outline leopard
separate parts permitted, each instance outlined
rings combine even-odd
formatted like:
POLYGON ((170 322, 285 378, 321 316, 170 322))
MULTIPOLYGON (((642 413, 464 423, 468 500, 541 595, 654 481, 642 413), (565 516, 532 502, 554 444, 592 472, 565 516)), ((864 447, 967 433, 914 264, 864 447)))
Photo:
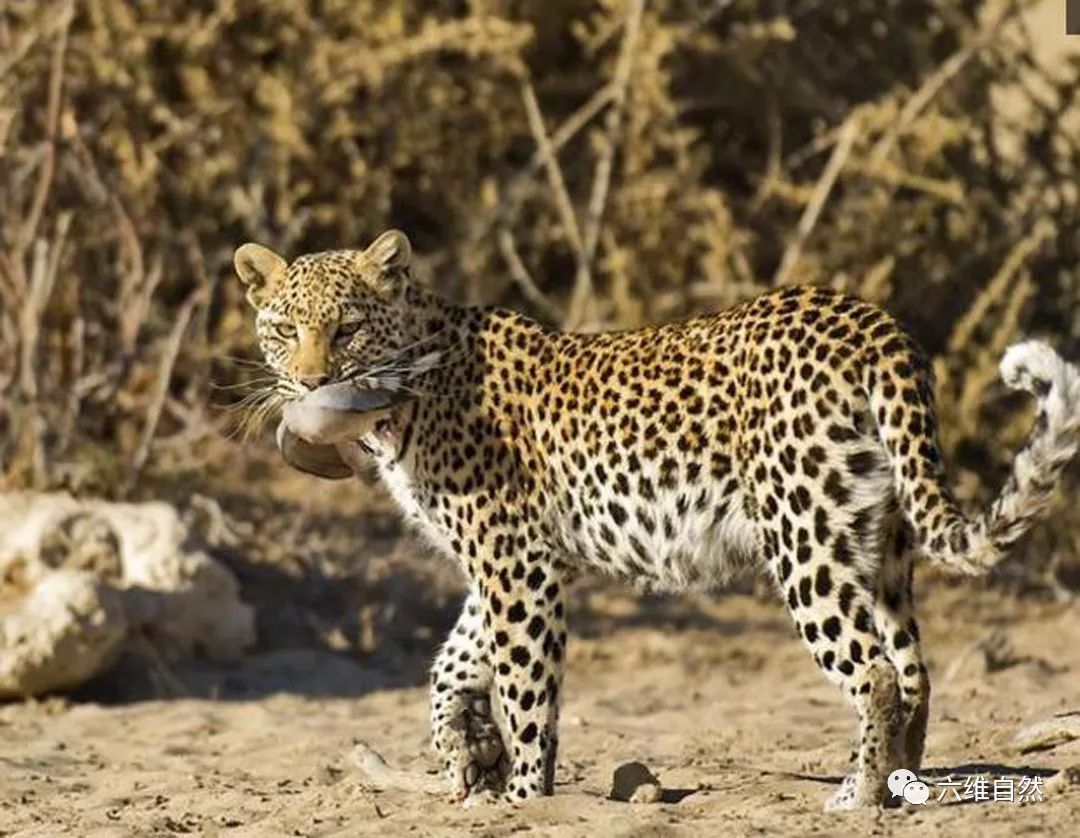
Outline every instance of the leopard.
POLYGON ((912 571, 919 560, 959 575, 984 575, 997 566, 1038 519, 1046 517, 1080 442, 1080 370, 1042 340, 1024 339, 1005 350, 999 368, 1005 385, 1035 397, 1036 419, 995 500, 983 510, 965 511, 950 486, 938 438, 932 366, 925 352, 886 309, 822 285, 783 285, 721 311, 622 331, 573 332, 547 325, 506 307, 456 304, 414 277, 412 245, 404 232, 388 229, 364 248, 331 250, 287 259, 261 244, 246 243, 234 253, 235 270, 255 311, 257 337, 279 402, 292 403, 321 386, 392 368, 400 396, 353 445, 374 465, 407 522, 463 571, 467 590, 460 616, 434 658, 430 678, 431 744, 457 800, 480 795, 514 803, 553 794, 568 636, 568 590, 582 575, 599 574, 662 593, 717 589, 741 569, 757 568, 785 605, 798 637, 855 714, 854 769, 824 803, 828 811, 891 805, 886 780, 898 767, 918 772, 925 748, 931 687, 913 606, 912 571), (410 359, 440 357, 410 378, 410 359))

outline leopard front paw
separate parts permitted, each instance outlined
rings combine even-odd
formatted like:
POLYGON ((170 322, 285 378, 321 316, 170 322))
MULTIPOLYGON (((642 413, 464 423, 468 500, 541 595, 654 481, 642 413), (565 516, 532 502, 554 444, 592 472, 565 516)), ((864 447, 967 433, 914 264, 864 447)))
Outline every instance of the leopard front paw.
POLYGON ((455 801, 479 802, 486 792, 499 795, 505 787, 510 765, 505 745, 491 710, 490 697, 477 693, 468 696, 458 717, 436 737, 436 750, 443 755, 444 771, 455 801))

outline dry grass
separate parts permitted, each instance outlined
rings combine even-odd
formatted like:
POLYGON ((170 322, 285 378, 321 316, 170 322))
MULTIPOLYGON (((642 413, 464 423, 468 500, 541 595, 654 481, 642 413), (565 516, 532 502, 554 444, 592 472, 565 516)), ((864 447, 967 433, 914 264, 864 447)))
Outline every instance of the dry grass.
MULTIPOLYGON (((183 461, 196 474, 215 468, 196 453, 200 442, 226 431, 213 386, 241 381, 253 343, 241 294, 229 274, 232 248, 252 238, 289 253, 364 242, 392 223, 411 232, 429 282, 459 300, 510 303, 548 320, 588 329, 627 327, 730 304, 781 282, 809 281, 844 288, 884 304, 903 318, 936 359, 947 450, 965 495, 982 500, 996 484, 1027 420, 997 386, 994 370, 1003 345, 1023 334, 1045 334, 1067 354, 1080 357, 1080 280, 1075 269, 1080 241, 1080 149, 1075 131, 1079 66, 1041 68, 1014 4, 796 0, 761 5, 750 0, 660 0, 404 2, 333 0, 270 4, 249 0, 156 4, 112 0, 0 1, 0 476, 9 485, 66 486, 113 495, 143 491, 162 475, 161 452, 190 451, 183 461), (1021 123, 994 106, 1002 88, 1024 105, 1021 123)), ((1076 553, 1080 519, 1074 514, 1065 531, 1039 536, 1043 554, 1076 553)))

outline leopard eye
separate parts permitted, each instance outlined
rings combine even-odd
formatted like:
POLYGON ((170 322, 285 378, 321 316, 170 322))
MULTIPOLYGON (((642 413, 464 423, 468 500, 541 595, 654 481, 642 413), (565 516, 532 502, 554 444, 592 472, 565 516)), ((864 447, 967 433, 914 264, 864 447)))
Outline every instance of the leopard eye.
POLYGON ((273 328, 276 334, 281 338, 285 340, 291 340, 295 338, 297 334, 297 330, 294 324, 286 322, 273 323, 273 328))
POLYGON ((334 342, 337 344, 346 344, 355 336, 360 329, 362 325, 360 321, 351 321, 349 322, 341 322, 338 326, 334 336, 334 342))

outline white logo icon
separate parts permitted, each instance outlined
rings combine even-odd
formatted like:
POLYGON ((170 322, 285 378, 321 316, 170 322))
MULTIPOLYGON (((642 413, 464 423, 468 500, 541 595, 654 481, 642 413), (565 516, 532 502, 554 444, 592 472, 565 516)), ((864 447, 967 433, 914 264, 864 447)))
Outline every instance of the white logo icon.
POLYGON ((909 804, 916 805, 923 805, 928 801, 930 794, 930 790, 926 783, 916 780, 905 785, 903 792, 903 797, 909 804))
POLYGON ((929 787, 916 776, 912 771, 905 769, 896 769, 888 776, 888 787, 894 797, 902 797, 909 803, 915 805, 925 804, 929 798, 929 787))

